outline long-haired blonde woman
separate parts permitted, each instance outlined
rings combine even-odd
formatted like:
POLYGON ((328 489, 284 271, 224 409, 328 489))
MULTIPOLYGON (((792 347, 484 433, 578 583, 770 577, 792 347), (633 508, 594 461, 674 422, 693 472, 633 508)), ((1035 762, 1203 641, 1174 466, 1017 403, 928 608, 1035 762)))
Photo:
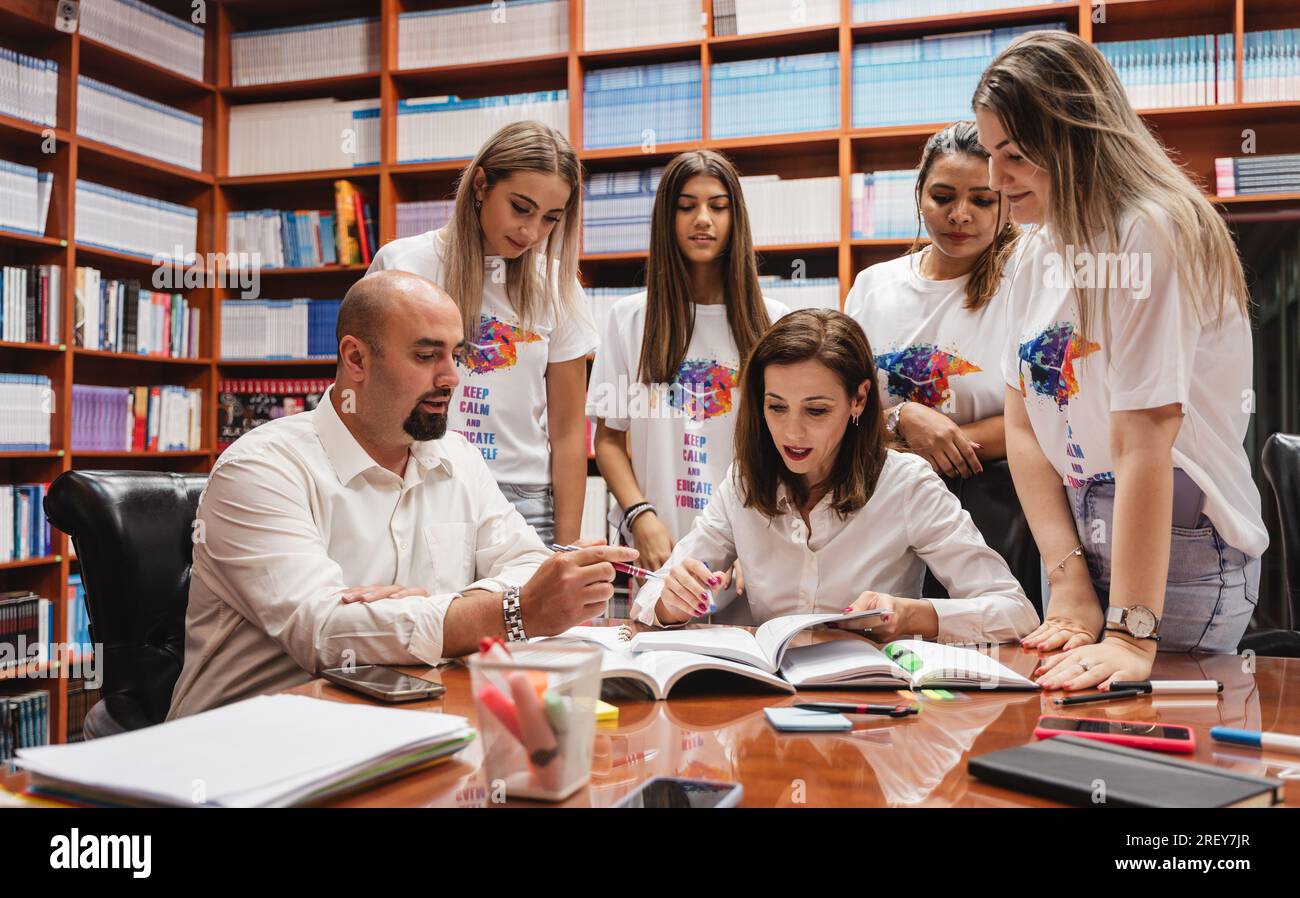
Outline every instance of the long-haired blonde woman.
POLYGON ((587 354, 595 349, 598 338, 576 275, 581 223, 582 168, 569 142, 555 130, 535 121, 507 124, 485 143, 460 177, 452 220, 440 230, 394 241, 380 248, 369 270, 396 268, 423 275, 445 289, 460 307, 465 324, 464 375, 448 409, 449 424, 480 449, 503 492, 546 542, 572 543, 579 538, 586 479, 586 433, 584 413, 587 354))
POLYGON ((767 328, 787 311, 784 305, 761 296, 748 216, 737 171, 726 158, 712 151, 691 151, 675 157, 663 171, 653 207, 646 291, 619 300, 612 309, 591 378, 587 413, 597 419, 596 460, 623 513, 623 531, 638 548, 642 565, 657 569, 707 504, 730 463, 741 373, 746 357, 767 328))
POLYGON ((1070 33, 1032 32, 1009 46, 984 72, 973 98, 981 143, 991 155, 989 183, 1009 200, 1015 220, 1036 225, 1016 263, 1009 299, 1014 347, 1007 353, 1005 418, 1008 452, 1016 487, 1047 569, 1051 593, 1044 624, 1024 641, 1031 648, 1068 650, 1044 661, 1039 683, 1048 688, 1077 689, 1149 677, 1156 651, 1234 652, 1258 598, 1259 560, 1268 540, 1243 444, 1251 403, 1252 345, 1245 282, 1230 233, 1208 200, 1155 139, 1129 104, 1119 79, 1096 49, 1070 33))
POLYGON ((1006 340, 1005 267, 1019 237, 1001 195, 988 186, 988 155, 980 145, 974 122, 958 122, 930 136, 922 152, 915 193, 918 216, 931 243, 923 248, 918 238, 909 254, 860 271, 845 302, 844 312, 858 321, 875 347, 889 432, 927 460, 936 471, 954 477, 970 477, 983 472, 981 461, 1006 458, 1002 419, 1004 400, 1000 354, 1006 340))

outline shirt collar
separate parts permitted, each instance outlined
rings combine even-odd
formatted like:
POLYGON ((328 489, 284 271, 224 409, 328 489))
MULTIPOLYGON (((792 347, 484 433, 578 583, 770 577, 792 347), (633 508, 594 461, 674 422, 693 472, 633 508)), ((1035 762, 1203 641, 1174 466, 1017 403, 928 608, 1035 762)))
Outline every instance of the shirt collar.
MULTIPOLYGON (((339 416, 332 403, 332 384, 322 396, 318 405, 312 413, 314 426, 322 446, 341 483, 347 485, 358 475, 372 468, 381 467, 357 441, 339 416)), ((439 440, 415 441, 410 448, 411 457, 418 463, 425 474, 436 467, 441 468, 449 476, 453 474, 451 458, 439 444, 439 440)))

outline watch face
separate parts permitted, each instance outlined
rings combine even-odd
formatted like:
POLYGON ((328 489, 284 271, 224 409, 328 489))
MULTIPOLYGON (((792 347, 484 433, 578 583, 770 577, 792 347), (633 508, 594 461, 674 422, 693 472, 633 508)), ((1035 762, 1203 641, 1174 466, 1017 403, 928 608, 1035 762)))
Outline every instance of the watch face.
POLYGON ((1130 606, 1125 621, 1126 627, 1133 636, 1140 638, 1146 638, 1152 635, 1155 631, 1157 620, 1155 614, 1149 609, 1143 606, 1130 606))

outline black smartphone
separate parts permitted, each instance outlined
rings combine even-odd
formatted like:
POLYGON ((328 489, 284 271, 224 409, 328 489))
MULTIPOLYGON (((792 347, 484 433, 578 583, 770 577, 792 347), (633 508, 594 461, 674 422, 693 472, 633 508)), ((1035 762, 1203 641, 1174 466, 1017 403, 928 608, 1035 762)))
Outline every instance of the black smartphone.
POLYGON ((645 782, 633 792, 621 799, 615 806, 622 808, 721 808, 738 806, 744 790, 739 783, 706 781, 672 777, 655 777, 645 782))
POLYGON ((331 682, 381 701, 396 702, 427 700, 439 697, 445 692, 445 686, 403 673, 394 668, 376 665, 348 667, 323 670, 321 675, 331 682))

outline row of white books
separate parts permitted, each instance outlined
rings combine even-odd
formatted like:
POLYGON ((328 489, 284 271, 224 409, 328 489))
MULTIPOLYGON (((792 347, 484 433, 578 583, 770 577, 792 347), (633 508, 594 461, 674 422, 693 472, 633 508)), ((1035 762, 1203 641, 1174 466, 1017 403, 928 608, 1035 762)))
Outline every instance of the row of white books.
POLYGON ((809 27, 838 23, 840 19, 840 0, 724 0, 713 0, 714 36, 741 34, 742 35, 809 27))
POLYGON ((337 169, 378 164, 380 159, 380 116, 378 99, 349 100, 321 99, 252 104, 232 107, 229 115, 228 175, 234 176, 337 169))
POLYGON ((853 22, 873 22, 958 14, 1041 5, 1047 3, 1074 4, 1075 0, 852 0, 853 22))
POLYGON ((75 194, 75 241, 82 244, 140 256, 181 262, 194 254, 197 236, 198 212, 195 208, 165 201, 78 179, 75 194))
POLYGON ((81 0, 79 30, 82 35, 196 80, 204 80, 205 25, 207 18, 206 4, 195 2, 191 19, 178 18, 139 0, 81 0), (203 20, 197 19, 202 10, 203 20))
POLYGON ((583 206, 583 252, 588 253, 605 253, 643 251, 648 250, 650 227, 654 198, 664 168, 658 167, 644 170, 595 173, 588 178, 583 206))
POLYGON ((44 375, 0 373, 0 451, 45 451, 50 449, 51 423, 54 405, 50 378, 44 375))
POLYGON ((1287 101, 1300 99, 1300 27, 1267 31, 1245 32, 1243 48, 1243 102, 1287 101))
POLYGON ((380 69, 380 20, 376 18, 356 18, 346 20, 234 33, 231 40, 231 81, 234 86, 256 85, 376 72, 380 69))
POLYGON ((840 216, 840 180, 838 176, 792 179, 784 179, 777 175, 741 177, 742 190, 750 218, 752 239, 755 246, 829 242, 838 241, 840 216))
POLYGON ((283 300, 226 301, 221 304, 221 359, 287 359, 334 358, 337 352, 335 329, 340 300, 296 298, 283 300))
POLYGON ((403 163, 467 158, 472 157, 485 142, 502 127, 513 122, 528 120, 539 121, 567 135, 569 110, 567 89, 467 99, 451 96, 426 97, 399 101, 397 125, 397 161, 403 163))
POLYGON ((180 294, 142 289, 138 280, 107 278, 98 269, 82 266, 76 269, 74 284, 74 345, 88 349, 166 358, 194 358, 199 356, 200 312, 180 294))
POLYGON ((400 202, 396 204, 396 229, 398 238, 417 235, 438 229, 451 220, 454 211, 455 201, 451 199, 443 200, 400 202))
POLYGON ((52 173, 40 171, 34 167, 0 159, 0 228, 44 236, 52 188, 52 173))
MULTIPOLYGON (((511 0, 507 2, 495 2, 401 13, 398 25, 398 68, 403 69, 434 67, 565 53, 568 49, 568 0, 511 0)), ((605 3, 587 3, 585 15, 589 16, 605 3)))
POLYGON ((792 311, 814 308, 840 309, 840 285, 837 277, 816 277, 786 278, 775 276, 761 276, 760 281, 761 291, 765 297, 781 302, 792 311))
POLYGON ((77 131, 80 135, 186 168, 200 171, 202 164, 204 122, 201 117, 82 75, 78 79, 77 102, 77 131))
POLYGON ((52 60, 38 58, 0 47, 0 113, 24 120, 54 126, 57 120, 58 64, 52 60))
POLYGON ((1131 104, 1140 109, 1226 104, 1235 102, 1235 40, 1232 33, 1223 33, 1144 40, 1096 43, 1097 50, 1108 60, 1124 87, 1131 104))
POLYGON ((701 40, 705 36, 703 17, 699 0, 655 0, 652 15, 643 0, 603 0, 598 3, 584 2, 583 14, 584 36, 583 49, 588 51, 701 40))
POLYGON ((0 270, 0 339, 9 342, 42 343, 56 345, 63 343, 61 315, 63 304, 62 265, 28 265, 24 266, 3 266, 0 270))
POLYGON ((915 196, 917 170, 889 170, 866 173, 853 173, 850 183, 850 208, 851 236, 856 239, 876 239, 913 238, 917 236, 919 223, 915 196))

